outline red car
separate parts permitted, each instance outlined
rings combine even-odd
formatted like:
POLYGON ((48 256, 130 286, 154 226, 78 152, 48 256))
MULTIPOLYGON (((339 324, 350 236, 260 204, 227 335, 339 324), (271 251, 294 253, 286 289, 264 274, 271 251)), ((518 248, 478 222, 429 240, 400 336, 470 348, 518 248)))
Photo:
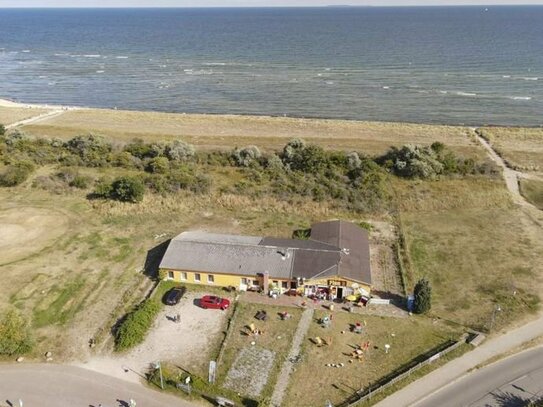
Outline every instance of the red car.
POLYGON ((222 298, 215 296, 206 295, 200 299, 200 306, 205 309, 211 308, 212 309, 217 309, 226 310, 230 305, 230 301, 227 299, 222 298))

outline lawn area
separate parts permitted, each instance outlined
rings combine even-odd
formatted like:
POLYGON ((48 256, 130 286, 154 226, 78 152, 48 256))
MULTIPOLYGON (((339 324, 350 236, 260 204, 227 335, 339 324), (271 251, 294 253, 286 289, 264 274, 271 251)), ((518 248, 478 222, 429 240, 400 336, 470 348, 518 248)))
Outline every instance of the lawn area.
POLYGON ((520 192, 528 201, 541 210, 543 210, 543 180, 521 179, 520 184, 520 192))
POLYGON ((403 228, 412 265, 410 283, 422 277, 428 277, 433 288, 432 313, 443 318, 452 320, 483 331, 488 327, 492 312, 497 303, 504 310, 499 314, 495 327, 502 326, 538 309, 539 296, 543 289, 543 267, 539 253, 543 253, 543 231, 529 220, 522 210, 512 205, 501 180, 470 178, 460 182, 453 180, 436 182, 400 183, 396 185, 401 201, 403 228))
POLYGON ((543 128, 513 128, 493 127, 491 128, 485 128, 481 129, 483 135, 492 145, 510 166, 516 169, 532 171, 543 171, 543 128))
POLYGON ((13 107, 6 107, 0 106, 0 124, 7 125, 36 116, 48 112, 48 110, 44 109, 35 108, 13 107))
POLYGON ((342 312, 334 313, 331 327, 323 328, 317 323, 317 319, 329 314, 324 311, 317 311, 303 345, 302 360, 291 377, 288 392, 284 406, 319 406, 324 405, 325 400, 329 400, 335 405, 345 400, 356 391, 371 384, 411 361, 411 360, 452 339, 456 340, 461 334, 461 330, 452 328, 442 323, 433 324, 430 319, 417 317, 401 318, 389 318, 373 316, 364 316, 342 312), (370 342, 369 350, 361 361, 353 359, 351 355, 356 346, 363 344, 368 341, 370 342), (366 325, 362 334, 352 333, 350 327, 358 322, 365 323, 366 325), (312 340, 316 337, 331 339, 331 345, 318 347, 312 340), (343 367, 329 367, 325 365, 344 363, 343 367), (385 343, 390 345, 390 352, 386 354, 384 348, 385 343))
POLYGON ((326 148, 346 150, 360 150, 372 155, 382 154, 393 145, 400 146, 408 143, 428 145, 436 141, 444 142, 455 151, 466 156, 480 158, 484 156, 483 150, 467 135, 469 131, 464 127, 395 123, 366 122, 339 120, 280 118, 259 116, 206 115, 88 109, 79 109, 24 127, 24 131, 41 136, 70 138, 76 135, 91 132, 102 134, 117 141, 124 142, 139 138, 149 141, 171 140, 180 138, 202 149, 225 149, 230 150, 236 146, 255 145, 265 151, 280 149, 289 140, 295 137, 300 137, 326 148))
MULTIPOLYGON (((293 308, 289 308, 239 302, 233 324, 230 328, 231 333, 225 345, 224 352, 218 373, 218 384, 223 385, 228 381, 227 377, 231 368, 235 363, 241 352, 252 352, 252 348, 256 349, 258 353, 273 353, 273 360, 269 369, 268 383, 264 386, 260 395, 260 400, 271 396, 276 379, 283 362, 290 349, 292 341, 302 310, 293 308), (263 331, 262 335, 254 336, 247 335, 247 326, 252 323, 258 329, 263 331), (254 318, 255 314, 260 310, 265 310, 268 315, 267 321, 260 321, 254 318), (292 318, 285 320, 281 320, 278 314, 286 310, 291 314, 292 318), (255 342, 254 346, 250 342, 255 342)), ((261 376, 267 372, 258 369, 262 366, 257 364, 253 366, 248 362, 243 367, 249 373, 251 368, 258 370, 258 376, 261 376)), ((241 393, 244 393, 242 389, 235 389, 241 393)))

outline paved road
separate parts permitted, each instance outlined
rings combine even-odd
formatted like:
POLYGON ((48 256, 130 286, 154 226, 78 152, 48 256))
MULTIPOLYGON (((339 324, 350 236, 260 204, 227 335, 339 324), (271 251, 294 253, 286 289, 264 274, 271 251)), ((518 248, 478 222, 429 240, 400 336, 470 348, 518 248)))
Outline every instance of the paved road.
POLYGON ((116 407, 127 406, 130 399, 134 399, 139 407, 193 407, 195 406, 175 397, 163 394, 138 384, 127 382, 92 371, 72 366, 49 364, 12 364, 8 365, 0 365, 0 405, 4 405, 9 402, 18 407, 18 400, 22 399, 25 407, 94 407, 100 404, 105 407, 116 407))
POLYGON ((477 407, 498 406, 519 407, 524 406, 523 401, 538 397, 543 396, 543 347, 538 347, 498 362, 468 375, 420 402, 413 404, 418 407, 458 407, 462 406, 477 407))

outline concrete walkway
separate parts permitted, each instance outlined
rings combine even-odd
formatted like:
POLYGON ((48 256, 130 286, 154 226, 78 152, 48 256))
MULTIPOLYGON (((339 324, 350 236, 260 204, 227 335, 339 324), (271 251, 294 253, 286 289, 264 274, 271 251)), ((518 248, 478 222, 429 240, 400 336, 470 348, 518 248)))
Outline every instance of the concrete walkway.
POLYGON ((300 353, 300 349, 302 342, 305 337, 308 330, 313 319, 314 310, 310 308, 304 311, 301 318, 292 342, 292 345, 287 358, 284 362, 272 395, 271 402, 272 406, 280 407, 286 391, 291 373, 295 364, 294 360, 297 358, 300 353))

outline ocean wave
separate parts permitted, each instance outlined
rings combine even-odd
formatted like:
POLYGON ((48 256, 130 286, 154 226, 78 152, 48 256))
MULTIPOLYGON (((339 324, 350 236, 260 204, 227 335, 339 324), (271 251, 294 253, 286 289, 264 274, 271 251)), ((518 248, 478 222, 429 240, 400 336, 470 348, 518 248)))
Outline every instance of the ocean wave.
POLYGON ((465 92, 461 92, 462 91, 454 93, 459 96, 462 96, 473 97, 477 96, 477 93, 465 92))
POLYGON ((87 55, 82 55, 83 57, 88 58, 99 58, 102 56, 99 54, 85 54, 87 55))
POLYGON ((508 99, 522 101, 527 101, 532 100, 532 97, 515 96, 512 96, 508 99))
POLYGON ((524 77, 521 79, 528 81, 536 81, 540 79, 537 77, 524 77))
POLYGON ((228 64, 224 62, 211 62, 209 63, 204 63, 201 65, 208 66, 225 66, 228 64))
POLYGON ((25 53, 29 53, 32 51, 28 50, 23 50, 20 52, 25 53))
POLYGON ((511 78, 511 75, 503 75, 502 78, 511 78))
POLYGON ((100 74, 106 72, 103 70, 98 70, 95 72, 100 74))
POLYGON ((126 56, 116 56, 116 59, 127 59, 130 57, 126 56))
POLYGON ((440 94, 448 94, 448 91, 439 91, 440 94))
POLYGON ((390 86, 383 86, 382 88, 386 90, 390 89, 390 86))

